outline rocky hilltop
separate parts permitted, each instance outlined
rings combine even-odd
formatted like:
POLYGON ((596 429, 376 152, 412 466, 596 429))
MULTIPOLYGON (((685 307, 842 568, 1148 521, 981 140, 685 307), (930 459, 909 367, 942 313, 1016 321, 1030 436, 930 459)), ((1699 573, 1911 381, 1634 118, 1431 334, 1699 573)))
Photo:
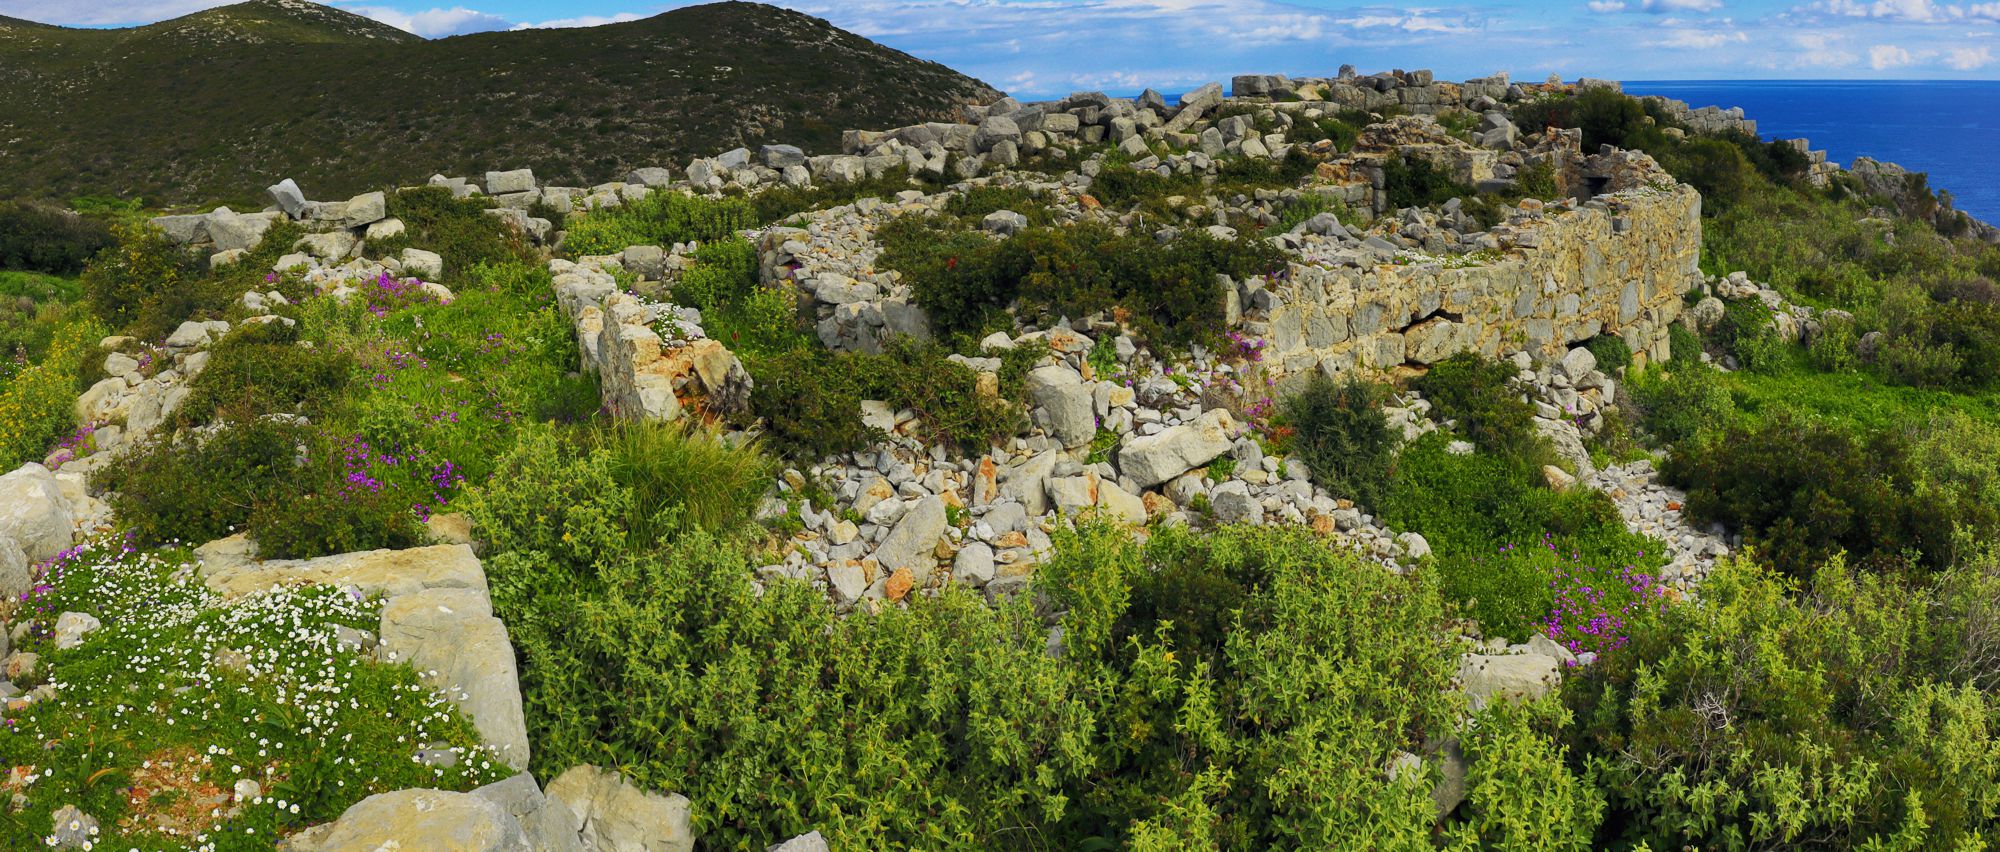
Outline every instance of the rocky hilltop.
POLYGON ((764 5, 733 2, 679 9, 645 20, 584 29, 513 31, 427 41, 351 13, 301 0, 256 0, 125 31, 0 24, 0 185, 5 195, 57 197, 102 194, 169 204, 240 197, 242 173, 286 173, 330 190, 352 191, 419 178, 411 163, 461 171, 522 165, 567 181, 749 142, 829 145, 842 127, 947 117, 964 103, 998 97, 983 83, 831 27, 818 19, 764 5))
MULTIPOLYGON (((943 117, 931 105, 975 95, 969 83, 909 83, 930 93, 887 111, 908 124, 812 133, 819 144, 714 145, 697 157, 464 170, 465 160, 417 185, 321 201, 307 196, 354 187, 329 161, 270 185, 268 208, 162 216, 152 238, 207 289, 162 338, 110 336, 84 346, 101 375, 72 404, 80 438, 0 479, 0 556, 16 610, 3 692, 32 713, 103 698, 66 679, 65 663, 154 622, 63 584, 119 557, 85 543, 121 533, 159 539, 141 472, 253 429, 308 429, 340 410, 281 389, 274 374, 352 350, 361 386, 413 390, 427 422, 458 424, 453 385, 479 389, 480 441, 525 448, 466 453, 466 445, 381 446, 397 429, 366 426, 341 448, 341 500, 390 478, 377 452, 429 471, 416 496, 423 527, 390 547, 293 559, 298 523, 257 516, 179 551, 149 577, 207 611, 290 610, 329 594, 342 615, 300 653, 401 671, 441 709, 407 745, 427 783, 375 781, 316 820, 282 819, 283 848, 690 849, 698 845, 828 849, 794 814, 716 812, 696 769, 663 790, 591 764, 549 765, 576 754, 541 686, 567 677, 550 648, 587 640, 522 600, 567 592, 521 579, 602 534, 602 480, 536 480, 529 461, 574 452, 517 424, 540 417, 483 383, 479 357, 501 357, 496 375, 547 369, 585 386, 607 430, 665 423, 710 427, 717 446, 782 449, 782 466, 756 472, 750 501, 765 538, 750 567, 657 592, 698 610, 723 586, 851 620, 965 604, 1029 623, 1028 660, 1057 660, 1105 637, 1072 633, 1095 601, 1076 593, 1078 535, 1111 528, 1173 541, 1177 530, 1289 529, 1371 583, 1423 583, 1445 554, 1379 509, 1384 497, 1344 478, 1366 450, 1312 451, 1298 400, 1383 381, 1381 396, 1347 404, 1380 422, 1382 447, 1468 466, 1534 445, 1534 493, 1565 495, 1610 536, 1654 548, 1619 578, 1646 607, 1693 598, 1743 542, 1740 531, 1685 515, 1686 492, 1661 481, 1652 455, 1603 452, 1633 414, 1629 382, 1670 365, 1736 362, 1684 346, 1760 310, 1777 345, 1862 350, 1835 336, 1854 316, 1797 302, 1745 276, 1702 272, 1704 195, 1644 151, 1584 143, 1592 129, 1547 122, 1548 106, 1617 90, 1608 82, 1437 81, 1427 72, 1342 72, 1323 78, 1246 75, 1168 100, 1087 92, 1040 104, 993 96, 943 117), (531 350, 475 312, 497 301, 538 317, 531 350), (1462 398, 1469 370, 1524 432, 1510 439, 1462 398), (435 384, 396 384, 446 363, 435 384), (1123 256, 1153 264, 1095 272, 1123 256), (220 386, 256 389, 219 403, 220 386), (478 463, 485 481, 451 478, 478 463)), ((1459 720, 1546 696, 1623 645, 1552 622, 1529 634, 1501 629, 1493 592, 1436 630, 1440 682, 1459 720)), ((1415 832, 1473 824, 1499 752, 1461 720, 1396 742, 1366 777, 1416 790, 1415 832)), ((53 801, 29 772, 15 804, 59 849, 150 829, 97 800, 53 801)), ((120 804, 197 837, 250 825, 292 770, 200 792, 214 819, 120 804)), ((1679 140, 1755 132, 1740 113, 1654 100, 1633 121, 1679 140)), ((293 676, 222 635, 197 654, 204 677, 293 676)), ((288 431, 260 466, 305 472, 317 443, 288 431)), ((1875 177, 1829 166, 1800 140, 1801 177, 1826 185, 1875 177)), ((496 36, 409 51, 526 53, 496 36)), ((675 12, 678 29, 705 16, 777 14, 733 5, 675 12)), ((373 530, 327 535, 322 550, 375 539, 373 530)), ((792 119, 748 111, 771 134, 792 119)), ((694 720, 647 720, 651 737, 694 720)))

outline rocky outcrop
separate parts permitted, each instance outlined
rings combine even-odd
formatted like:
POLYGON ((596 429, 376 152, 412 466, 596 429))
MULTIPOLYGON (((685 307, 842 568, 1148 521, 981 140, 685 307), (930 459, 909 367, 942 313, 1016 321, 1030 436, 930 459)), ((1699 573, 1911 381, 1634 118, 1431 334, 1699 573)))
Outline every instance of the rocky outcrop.
MULTIPOLYGON (((753 382, 738 358, 719 342, 705 337, 698 310, 650 301, 617 291, 609 269, 641 264, 629 250, 624 256, 584 258, 580 263, 559 259, 551 262, 560 303, 574 324, 585 368, 599 377, 606 410, 618 417, 673 422, 688 417, 713 420, 747 410, 753 382)), ((680 264, 662 255, 652 261, 657 273, 680 264)))

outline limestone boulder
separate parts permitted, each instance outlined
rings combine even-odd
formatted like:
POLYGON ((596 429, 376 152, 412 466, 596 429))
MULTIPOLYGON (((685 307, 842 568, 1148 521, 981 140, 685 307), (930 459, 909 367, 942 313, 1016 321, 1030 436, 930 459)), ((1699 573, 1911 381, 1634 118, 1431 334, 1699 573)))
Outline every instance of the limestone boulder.
POLYGON ((394 597, 385 604, 381 616, 381 650, 386 659, 410 664, 427 684, 440 691, 466 713, 484 740, 506 764, 525 771, 530 756, 514 652, 504 624, 494 616, 484 589, 434 588, 394 597))
POLYGON ((874 557, 879 565, 887 571, 908 570, 919 580, 926 579, 937 561, 934 552, 938 541, 946 533, 947 517, 943 501, 934 495, 918 500, 904 513, 878 548, 874 557))
POLYGON ((1478 702, 1489 702, 1496 699, 1517 700, 1532 700, 1546 696, 1560 683, 1559 662, 1556 658, 1536 653, 1515 654, 1468 654, 1461 659, 1458 676, 1463 692, 1478 702))
POLYGON ((685 796, 648 793, 628 782, 621 774, 586 765, 571 768, 549 784, 545 793, 552 801, 567 807, 580 823, 584 848, 601 852, 690 852, 694 847, 689 801, 685 796))
POLYGON ((1054 364, 1031 370, 1026 381, 1028 395, 1034 406, 1034 418, 1050 435, 1067 447, 1077 447, 1089 443, 1095 435, 1096 427, 1092 393, 1081 377, 1074 369, 1062 364, 1054 364))
POLYGON ((38 463, 29 463, 0 477, 0 537, 12 538, 29 562, 37 562, 49 559, 72 546, 74 539, 73 521, 68 503, 64 500, 55 474, 38 463))
POLYGON ((337 821, 291 838, 290 848, 299 852, 377 852, 381 850, 426 850, 430 852, 531 852, 532 848, 519 822, 497 803, 473 794, 418 788, 373 795, 352 806, 337 821))
POLYGON ((1151 488, 1212 461, 1230 450, 1233 445, 1234 422, 1227 409, 1213 409, 1202 414, 1195 422, 1178 425, 1155 434, 1130 440, 1116 455, 1120 473, 1130 477, 1142 488, 1151 488))
MULTIPOLYGON (((231 555, 219 555, 213 565, 205 558, 199 572, 205 584, 214 592, 231 598, 279 586, 313 584, 355 589, 365 594, 379 594, 391 598, 428 589, 473 589, 485 596, 488 584, 479 561, 468 545, 454 544, 395 550, 365 551, 304 560, 251 561, 239 550, 221 547, 231 555)), ((220 544, 211 542, 204 550, 220 544)))

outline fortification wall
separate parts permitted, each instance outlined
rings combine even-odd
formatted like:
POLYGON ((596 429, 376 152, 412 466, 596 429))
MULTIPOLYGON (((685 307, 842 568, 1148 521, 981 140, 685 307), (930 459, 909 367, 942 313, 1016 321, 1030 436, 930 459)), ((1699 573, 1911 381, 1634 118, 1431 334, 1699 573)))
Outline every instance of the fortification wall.
POLYGON ((1691 187, 1645 187, 1597 197, 1581 205, 1493 229, 1502 247, 1495 252, 1428 263, 1386 264, 1361 267, 1295 263, 1263 293, 1250 292, 1245 327, 1270 339, 1269 360, 1287 376, 1429 364, 1466 350, 1494 357, 1520 349, 1547 358, 1560 357, 1568 346, 1601 333, 1618 334, 1637 352, 1664 359, 1668 325, 1681 313, 1683 294, 1700 283, 1700 196, 1691 187))

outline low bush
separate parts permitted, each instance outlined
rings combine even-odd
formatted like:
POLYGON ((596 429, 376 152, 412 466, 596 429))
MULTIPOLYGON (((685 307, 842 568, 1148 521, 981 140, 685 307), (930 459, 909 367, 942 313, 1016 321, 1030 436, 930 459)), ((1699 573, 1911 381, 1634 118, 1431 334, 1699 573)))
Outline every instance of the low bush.
POLYGON ((1351 377, 1342 384, 1322 375, 1315 375, 1303 388, 1281 401, 1280 415, 1293 431, 1291 450, 1311 471, 1314 481, 1336 497, 1348 498, 1366 507, 1378 506, 1390 480, 1397 440, 1380 409, 1380 390, 1351 377))
POLYGON ((115 463, 100 469, 92 478, 93 487, 113 492, 108 501, 123 525, 144 545, 178 542, 194 546, 244 530, 257 507, 297 497, 313 435, 306 427, 280 420, 255 420, 223 427, 211 433, 178 441, 157 439, 120 454, 115 463))
POLYGON ((688 526, 728 534, 749 524, 775 473, 773 464, 754 444, 739 446, 728 443, 720 436, 685 425, 649 422, 625 422, 597 432, 597 448, 611 456, 610 468, 616 480, 632 494, 631 510, 622 525, 635 542, 648 546, 669 534, 688 526))
POLYGON ((86 293, 87 304, 96 315, 115 328, 129 329, 144 339, 162 339, 178 323, 187 318, 188 294, 202 275, 192 256, 157 229, 141 225, 121 225, 113 229, 119 243, 99 256, 83 274, 81 281, 86 293))
POLYGON ((1608 375, 1617 375, 1616 370, 1630 366, 1632 362, 1633 353, 1622 337, 1612 334, 1598 334, 1585 341, 1585 346, 1593 355, 1596 361, 1598 370, 1608 375))
POLYGON ((946 214, 975 224, 991 213, 1004 210, 1021 214, 1027 217, 1032 226, 1045 226, 1051 224, 1047 193, 1025 187, 985 184, 971 187, 949 199, 944 210, 946 214))
POLYGON ((1997 589, 1992 566, 1944 574, 1914 587, 1856 571, 1836 559, 1802 574, 1798 585, 1750 560, 1721 562, 1702 586, 1700 606, 1670 606, 1636 622, 1626 650, 1576 672, 1563 694, 1575 717, 1571 753, 1584 756, 1609 803, 1599 848, 1774 848, 1819 845, 1835 848, 1953 848, 1978 843, 2000 806, 2000 738, 1996 740, 1992 622, 1997 589))
POLYGON ((1648 432, 1662 445, 1671 445, 1687 441, 1705 430, 1733 422, 1736 418, 1736 404, 1714 369, 1693 359, 1678 359, 1667 365, 1628 375, 1626 388, 1638 411, 1640 421, 1648 432))
POLYGON ((1734 424, 1679 446, 1662 469, 1668 481, 1687 490, 1687 512, 1701 522, 1724 522, 1758 546, 1760 557, 1793 576, 1808 576, 1818 564, 1843 551, 1856 558, 1910 559, 1938 569, 1950 565, 1956 521, 1993 517, 1993 508, 1980 509, 1977 503, 1942 503, 1917 496, 1926 474, 1914 466, 1906 437, 1888 430, 1863 435, 1782 412, 1756 425, 1734 424))
POLYGON ((275 497, 255 507, 247 518, 247 529, 263 558, 307 558, 368 550, 410 548, 425 542, 410 495, 370 478, 359 468, 347 463, 348 457, 322 438, 304 474, 309 485, 295 493, 275 497))
POLYGON ((1410 384, 1432 403, 1433 419, 1455 421, 1457 431, 1479 448, 1535 469, 1555 459, 1533 424, 1535 411, 1512 386, 1517 372, 1510 363, 1486 359, 1472 353, 1461 353, 1431 366, 1430 371, 1410 384))
POLYGON ((1421 533, 1429 543, 1446 598, 1463 603, 1488 634, 1523 639, 1545 621, 1555 602, 1557 566, 1571 561, 1596 566, 1632 566, 1647 572, 1664 562, 1659 542, 1628 532, 1614 505, 1600 492, 1582 488, 1559 493, 1546 488, 1538 468, 1525 468, 1518 460, 1483 451, 1459 456, 1447 450, 1451 435, 1433 431, 1404 448, 1397 458, 1395 477, 1378 512, 1393 529, 1421 533))
POLYGON ((97 345, 106 332, 102 325, 86 317, 75 317, 55 328, 45 353, 37 363, 0 373, 0 422, 0 464, 11 470, 28 461, 41 461, 54 443, 76 426, 74 406, 79 390, 78 376, 101 355, 97 345))
POLYGON ((1384 187, 1390 208, 1430 207, 1442 204, 1452 199, 1476 196, 1475 190, 1456 181, 1446 172, 1420 156, 1407 156, 1399 153, 1383 161, 1384 187))
POLYGON ((478 197, 456 198, 447 187, 426 186, 389 193, 387 200, 387 214, 404 222, 406 233, 397 237, 371 242, 368 249, 378 256, 398 256, 403 249, 412 247, 438 253, 445 263, 443 282, 457 284, 462 274, 480 264, 535 263, 537 254, 525 235, 513 231, 504 222, 485 212, 493 207, 490 199, 478 197))
POLYGON ((233 331, 212 347, 208 366, 188 383, 189 394, 176 416, 183 426, 202 425, 220 417, 242 420, 273 414, 302 414, 314 420, 339 397, 352 376, 355 361, 344 352, 299 345, 297 328, 278 322, 246 325, 233 331))
POLYGON ((911 283, 914 297, 944 333, 969 336, 1004 325, 999 313, 1015 303, 1023 314, 1049 320, 1062 316, 1077 318, 1102 310, 1126 316, 1137 331, 1158 345, 1179 346, 1215 337, 1219 328, 1224 296, 1217 275, 1242 279, 1283 269, 1283 256, 1268 244, 1253 240, 1226 241, 1194 230, 1164 244, 1144 235, 1123 235, 1096 223, 1054 228, 1032 228, 1000 241, 946 222, 906 217, 884 228, 877 236, 885 247, 878 264, 902 272, 911 283))
POLYGON ((729 239, 704 245, 694 253, 695 264, 683 271, 673 290, 674 302, 701 310, 705 332, 741 355, 772 354, 815 344, 803 331, 796 291, 788 285, 766 287, 759 283, 757 249, 745 239, 729 239))
POLYGON ((571 217, 563 247, 572 256, 614 254, 636 244, 669 247, 677 243, 710 242, 732 239, 739 231, 760 225, 757 212, 749 202, 736 198, 713 199, 670 190, 655 190, 639 200, 571 217))
POLYGON ((0 202, 0 269, 21 270, 61 275, 79 274, 96 254, 114 244, 115 239, 109 226, 103 222, 52 206, 31 202, 0 202))
POLYGON ((946 181, 929 175, 914 180, 903 167, 883 171, 878 177, 846 182, 823 180, 808 186, 797 187, 785 185, 767 187, 747 197, 758 224, 780 224, 798 214, 848 204, 863 198, 892 198, 899 192, 915 189, 934 194, 944 188, 946 181))
POLYGON ((749 363, 756 383, 752 393, 752 413, 762 420, 773 448, 793 458, 812 459, 861 448, 879 435, 860 422, 859 403, 863 399, 881 400, 894 409, 912 409, 917 415, 928 443, 953 444, 976 455, 996 440, 1016 433, 1023 423, 1019 404, 980 392, 975 370, 947 359, 950 352, 938 344, 893 337, 880 354, 834 353, 816 349, 801 349, 749 363))

